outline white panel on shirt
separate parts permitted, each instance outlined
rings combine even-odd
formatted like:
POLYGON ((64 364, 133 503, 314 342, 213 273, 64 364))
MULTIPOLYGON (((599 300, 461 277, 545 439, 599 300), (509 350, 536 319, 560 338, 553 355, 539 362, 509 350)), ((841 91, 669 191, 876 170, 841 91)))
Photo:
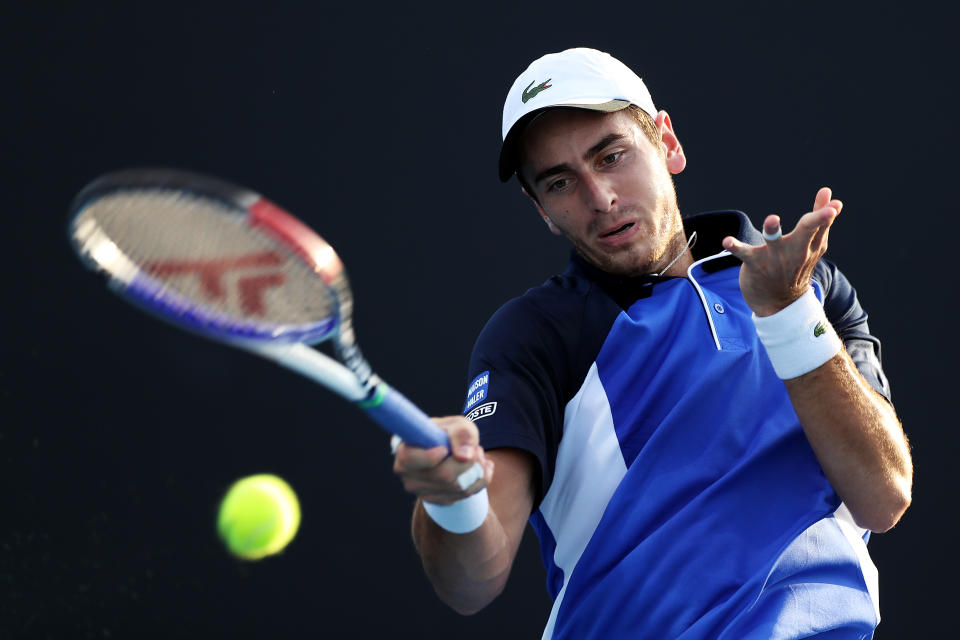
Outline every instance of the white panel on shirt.
POLYGON ((539 509, 556 542, 554 562, 563 572, 564 582, 556 598, 543 635, 544 640, 551 638, 568 581, 589 541, 593 535, 609 501, 626 473, 626 467, 614 427, 609 401, 600 380, 596 362, 591 367, 580 390, 565 407, 563 433, 558 449, 554 475, 550 488, 542 501, 539 509))
POLYGON ((834 512, 833 516, 839 526, 841 531, 853 549, 858 559, 867 589, 873 603, 878 625, 880 620, 879 601, 878 572, 869 555, 866 544, 863 537, 868 530, 858 527, 845 503, 841 503, 840 507, 834 512))

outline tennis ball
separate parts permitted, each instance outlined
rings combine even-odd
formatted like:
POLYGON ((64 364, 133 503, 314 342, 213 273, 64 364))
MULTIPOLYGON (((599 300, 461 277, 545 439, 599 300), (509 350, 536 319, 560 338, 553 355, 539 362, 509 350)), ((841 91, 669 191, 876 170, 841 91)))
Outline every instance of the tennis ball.
POLYGON ((220 505, 217 522, 218 533, 230 551, 242 559, 255 560, 280 552, 294 537, 299 526, 301 514, 298 500, 293 490, 282 478, 268 474, 257 474, 237 480, 228 490, 220 505))

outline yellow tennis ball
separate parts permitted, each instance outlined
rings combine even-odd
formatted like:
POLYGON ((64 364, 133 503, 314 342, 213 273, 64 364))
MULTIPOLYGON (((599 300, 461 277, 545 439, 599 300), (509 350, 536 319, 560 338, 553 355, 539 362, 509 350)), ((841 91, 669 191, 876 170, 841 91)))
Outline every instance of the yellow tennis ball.
POLYGON ((301 514, 298 500, 293 490, 282 478, 268 474, 259 474, 240 479, 231 486, 222 500, 218 514, 217 527, 220 536, 230 551, 238 557, 249 560, 256 560, 279 552, 293 539, 299 526, 301 514))

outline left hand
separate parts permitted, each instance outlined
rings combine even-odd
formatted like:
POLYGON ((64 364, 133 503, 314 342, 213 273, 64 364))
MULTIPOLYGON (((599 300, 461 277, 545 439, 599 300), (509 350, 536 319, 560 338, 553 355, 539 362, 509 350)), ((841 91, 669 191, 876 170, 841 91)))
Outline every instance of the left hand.
MULTIPOLYGON (((826 252, 830 227, 842 209, 842 202, 832 198, 831 188, 823 187, 817 193, 812 211, 802 216, 793 231, 774 241, 766 241, 760 246, 748 245, 730 236, 724 238, 722 246, 743 262, 740 274, 740 285, 745 301, 757 316, 768 316, 780 311, 804 294, 810 288, 810 277, 817 262, 826 252)), ((764 220, 763 231, 773 235, 780 226, 780 218, 776 215, 770 215, 764 220)))

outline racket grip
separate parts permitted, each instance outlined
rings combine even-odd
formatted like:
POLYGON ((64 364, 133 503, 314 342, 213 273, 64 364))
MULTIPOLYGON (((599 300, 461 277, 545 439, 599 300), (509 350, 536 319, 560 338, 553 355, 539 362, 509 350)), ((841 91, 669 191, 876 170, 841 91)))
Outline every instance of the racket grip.
POLYGON ((426 414, 399 392, 381 380, 372 397, 357 403, 359 407, 365 410, 370 417, 388 431, 397 435, 406 443, 423 448, 441 446, 450 447, 448 434, 430 420, 426 414))

